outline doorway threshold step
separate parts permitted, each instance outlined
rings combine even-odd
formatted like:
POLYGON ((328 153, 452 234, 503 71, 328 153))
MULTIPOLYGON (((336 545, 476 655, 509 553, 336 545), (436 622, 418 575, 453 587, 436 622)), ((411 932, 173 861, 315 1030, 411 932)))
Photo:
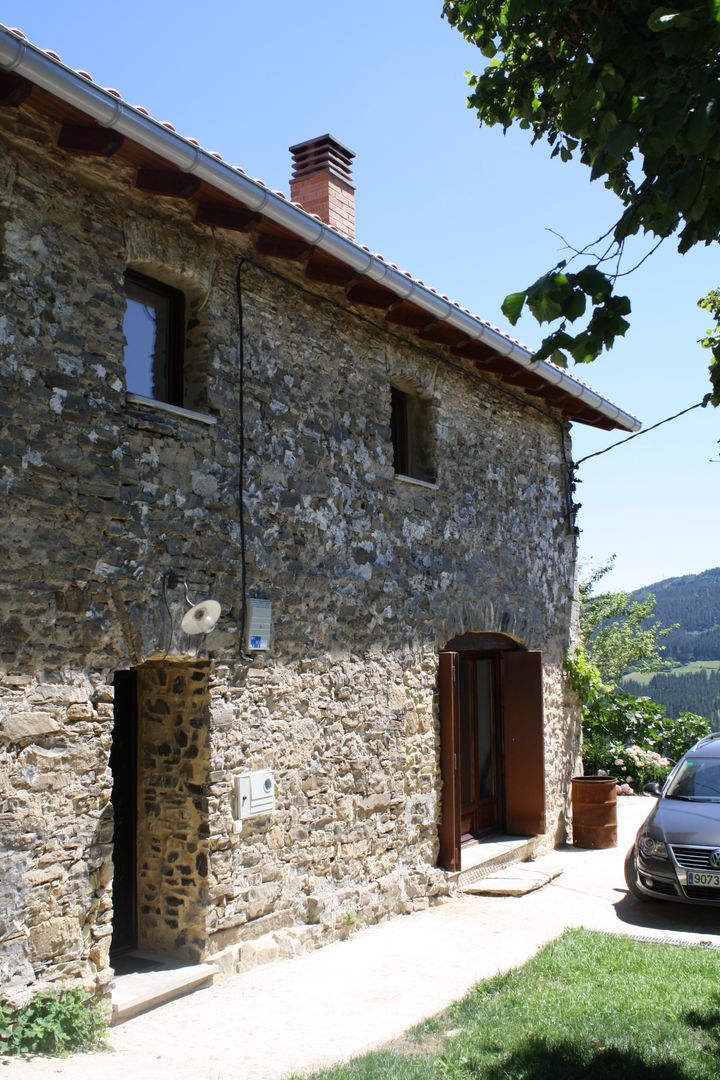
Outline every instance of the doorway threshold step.
POLYGON ((545 866, 542 870, 532 863, 517 863, 467 885, 463 889, 463 893, 475 895, 521 896, 541 888, 548 884, 562 873, 562 868, 545 866))
POLYGON ((177 998, 196 990, 211 986, 219 968, 213 964, 195 964, 179 967, 166 968, 158 971, 146 971, 123 975, 114 979, 111 988, 112 1012, 111 1025, 116 1025, 177 998))
POLYGON ((461 854, 461 870, 452 877, 461 891, 479 879, 495 874, 499 870, 520 862, 533 859, 538 838, 502 835, 463 847, 461 854))

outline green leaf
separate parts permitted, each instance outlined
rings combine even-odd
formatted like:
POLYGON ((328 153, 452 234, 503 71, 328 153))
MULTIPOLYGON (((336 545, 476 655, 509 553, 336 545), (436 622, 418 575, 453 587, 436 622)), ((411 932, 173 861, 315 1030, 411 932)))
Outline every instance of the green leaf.
POLYGON ((591 265, 584 268, 575 275, 576 282, 585 293, 597 300, 601 299, 610 295, 612 291, 612 286, 609 280, 605 274, 598 270, 596 266, 591 265))
POLYGON ((684 29, 698 24, 702 15, 702 8, 696 8, 689 11, 679 11, 675 8, 656 8, 648 18, 647 23, 649 29, 654 32, 670 30, 684 29))
POLYGON ((605 144, 605 151, 618 159, 623 159, 636 142, 638 133, 636 128, 633 124, 627 123, 622 123, 615 126, 608 137, 605 144))
POLYGON ((579 289, 574 289, 563 305, 563 315, 572 322, 575 321, 585 313, 586 307, 586 298, 584 292, 579 289))
POLYGON ((520 317, 527 297, 527 291, 510 294, 506 296, 502 304, 502 311, 511 324, 515 325, 520 317))

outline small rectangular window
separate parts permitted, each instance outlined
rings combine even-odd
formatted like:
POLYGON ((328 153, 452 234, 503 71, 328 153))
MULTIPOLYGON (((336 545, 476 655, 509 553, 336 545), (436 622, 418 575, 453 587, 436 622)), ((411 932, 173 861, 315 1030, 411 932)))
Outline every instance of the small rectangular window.
POLYGON ((411 392, 403 390, 395 386, 391 386, 391 434, 395 474, 434 484, 436 480, 435 457, 435 438, 431 402, 411 392))
POLYGON ((397 474, 408 475, 408 455, 407 394, 395 387, 391 387, 391 435, 392 439, 394 467, 397 474))
POLYGON ((123 326, 125 339, 124 358, 128 392, 179 406, 185 405, 183 390, 184 381, 183 362, 185 327, 185 299, 181 291, 133 271, 126 271, 125 276, 126 307, 123 326))

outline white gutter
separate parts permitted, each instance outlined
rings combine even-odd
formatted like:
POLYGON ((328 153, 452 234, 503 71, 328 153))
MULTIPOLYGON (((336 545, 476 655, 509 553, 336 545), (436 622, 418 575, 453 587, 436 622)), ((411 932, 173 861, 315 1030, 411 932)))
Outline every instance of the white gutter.
POLYGON ((297 236, 340 260, 356 272, 389 289, 402 299, 410 301, 438 320, 443 321, 563 390, 625 430, 636 431, 642 426, 638 420, 552 364, 534 361, 532 353, 386 263, 236 169, 96 85, 0 24, 0 69, 20 75, 91 117, 102 126, 116 131, 161 157, 182 171, 192 175, 240 201, 243 205, 292 231, 297 236))

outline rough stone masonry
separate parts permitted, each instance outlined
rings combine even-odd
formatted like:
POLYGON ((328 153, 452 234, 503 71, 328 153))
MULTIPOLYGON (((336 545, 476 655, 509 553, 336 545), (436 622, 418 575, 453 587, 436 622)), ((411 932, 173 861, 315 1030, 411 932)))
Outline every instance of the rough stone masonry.
POLYGON ((142 197, 132 186, 132 169, 122 162, 71 157, 55 147, 52 124, 24 108, 0 112, 0 487, 3 503, 0 663, 0 986, 13 995, 60 980, 107 988, 112 933, 114 684, 118 672, 135 671, 138 685, 137 866, 138 944, 196 960, 221 955, 234 965, 332 940, 354 923, 418 909, 449 891, 448 877, 436 867, 441 806, 437 692, 438 651, 456 634, 491 632, 543 653, 548 845, 563 837, 567 783, 576 766, 579 726, 561 671, 573 619, 575 539, 567 519, 566 423, 545 407, 342 301, 330 287, 308 284, 290 264, 259 256, 246 237, 197 226, 185 201, 142 197), (186 361, 193 415, 127 397, 123 357, 124 273, 129 267, 182 290, 187 302, 186 361), (390 384, 415 392, 431 427, 436 482, 423 484, 395 476, 390 426, 390 384), (238 828, 234 823, 233 776, 259 767, 275 770, 277 809, 238 828), (190 598, 214 597, 223 607, 219 626, 199 647, 177 629, 186 599, 166 582, 170 568, 187 581, 190 598), (247 595, 272 601, 272 643, 267 653, 246 654, 242 630, 242 512, 246 547, 247 595), (244 460, 241 472, 238 270, 244 323, 244 460))

